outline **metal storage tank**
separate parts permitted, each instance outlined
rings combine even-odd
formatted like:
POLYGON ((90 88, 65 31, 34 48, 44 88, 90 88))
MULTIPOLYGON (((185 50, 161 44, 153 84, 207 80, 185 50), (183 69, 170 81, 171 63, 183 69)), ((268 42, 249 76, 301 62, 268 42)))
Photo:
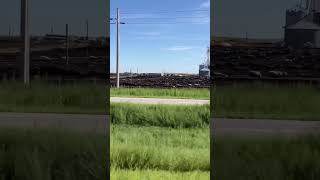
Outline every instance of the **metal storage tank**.
POLYGON ((320 48, 320 25, 316 24, 317 23, 306 21, 307 20, 302 20, 297 23, 286 27, 285 28, 285 43, 289 46, 290 46, 294 48, 302 48, 311 43, 314 48, 320 48))

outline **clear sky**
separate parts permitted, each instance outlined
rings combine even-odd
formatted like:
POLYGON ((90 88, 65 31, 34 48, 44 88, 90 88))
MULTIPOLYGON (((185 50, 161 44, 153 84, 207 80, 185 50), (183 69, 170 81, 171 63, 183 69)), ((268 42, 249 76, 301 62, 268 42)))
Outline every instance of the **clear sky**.
MULTIPOLYGON (((30 28, 32 35, 43 35, 51 32, 51 27, 53 27, 55 33, 65 34, 65 24, 69 23, 69 29, 71 34, 80 35, 85 35, 86 29, 86 20, 89 20, 89 36, 106 36, 108 27, 106 22, 108 13, 107 0, 29 0, 30 4, 30 28)), ((20 31, 20 0, 0 0, 0 35, 9 35, 9 26, 14 31, 14 35, 18 35, 20 31)))
MULTIPOLYGON (((192 73, 198 73, 198 66, 205 61, 206 55, 206 49, 210 41, 210 4, 209 0, 145 0, 111 0, 111 10, 110 14, 111 18, 116 18, 116 8, 120 9, 120 20, 125 23, 120 27, 121 41, 120 72, 150 72, 169 72, 192 73)), ((115 72, 116 52, 116 28, 115 24, 110 24, 111 48, 111 72, 115 72)))
POLYGON ((285 14, 287 9, 295 6, 300 0, 218 0, 211 6, 212 16, 212 34, 217 36, 240 37, 245 37, 247 32, 249 38, 257 38, 274 39, 283 38, 284 33, 283 28, 285 24, 285 14))

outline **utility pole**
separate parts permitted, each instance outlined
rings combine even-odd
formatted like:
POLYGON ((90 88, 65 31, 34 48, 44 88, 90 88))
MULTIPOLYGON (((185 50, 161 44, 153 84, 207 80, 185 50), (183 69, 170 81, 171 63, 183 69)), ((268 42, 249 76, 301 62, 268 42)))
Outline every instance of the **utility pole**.
POLYGON ((89 40, 89 22, 87 18, 86 23, 86 40, 89 40))
POLYGON ((248 31, 246 31, 246 42, 248 42, 248 31))
POLYGON ((66 58, 67 66, 69 63, 69 31, 68 24, 66 24, 66 58))
POLYGON ((25 85, 29 85, 30 81, 30 44, 29 25, 29 0, 21 0, 21 26, 20 35, 24 40, 24 83, 25 85))
POLYGON ((86 23, 86 41, 87 45, 86 50, 86 55, 88 59, 89 57, 89 22, 87 18, 86 23))
POLYGON ((117 35, 116 35, 117 40, 115 41, 117 41, 116 50, 116 72, 117 76, 116 78, 117 83, 116 85, 118 89, 120 86, 120 79, 119 64, 120 56, 119 52, 120 54, 119 46, 120 48, 119 42, 120 44, 119 26, 120 22, 120 12, 119 8, 117 8, 117 12, 116 27, 117 35))
POLYGON ((9 27, 9 39, 11 39, 11 24, 9 27))
POLYGON ((120 73, 119 69, 120 59, 120 26, 121 24, 125 24, 125 23, 120 21, 120 11, 118 7, 117 10, 117 18, 111 18, 108 20, 116 20, 116 22, 109 23, 112 24, 116 24, 116 82, 117 80, 116 85, 117 86, 115 87, 120 88, 120 73))

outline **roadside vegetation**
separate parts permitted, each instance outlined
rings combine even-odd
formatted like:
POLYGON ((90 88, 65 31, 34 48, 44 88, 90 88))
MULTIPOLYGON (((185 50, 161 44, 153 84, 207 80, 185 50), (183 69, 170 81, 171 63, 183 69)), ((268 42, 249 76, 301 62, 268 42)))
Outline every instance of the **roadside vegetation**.
POLYGON ((121 88, 119 89, 115 88, 111 88, 110 95, 111 93, 111 97, 130 97, 151 98, 167 98, 188 99, 200 99, 209 100, 210 98, 210 90, 207 88, 197 88, 199 89, 192 88, 186 89, 188 88, 166 88, 162 89, 158 88, 121 88))
POLYGON ((173 172, 201 171, 205 172, 210 170, 209 144, 209 133, 208 129, 175 129, 155 127, 117 126, 112 126, 111 153, 111 163, 113 168, 120 169, 129 169, 133 170, 137 169, 146 170, 150 169, 173 172))
POLYGON ((209 105, 194 106, 190 105, 191 106, 163 105, 147 105, 133 104, 113 103, 110 110, 111 112, 111 123, 114 124, 141 125, 139 126, 156 126, 160 127, 181 128, 188 128, 207 127, 209 126, 210 110, 209 105))
MULTIPOLYGON (((238 83, 230 85, 218 85, 211 89, 212 110, 216 117, 239 118, 255 118, 278 119, 307 120, 320 120, 320 112, 318 108, 320 100, 320 89, 313 86, 307 85, 272 85, 264 83, 250 84, 238 83)), ((66 84, 58 84, 33 81, 30 87, 25 87, 22 83, 12 82, 0 82, 0 112, 34 112, 92 114, 105 114, 107 110, 107 104, 108 98, 106 85, 98 84, 97 85, 82 83, 66 84)), ((141 88, 127 88, 115 89, 111 88, 111 96, 128 97, 141 97, 174 98, 209 99, 211 92, 207 89, 163 89, 141 88)), ((126 109, 115 104, 111 109, 118 108, 125 114, 132 110, 131 106, 126 109)), ((140 110, 145 109, 145 113, 152 108, 141 107, 140 110)), ((115 116, 119 117, 120 112, 114 112, 115 116)), ((158 113, 156 109, 152 111, 158 113)), ((181 114, 176 116, 182 116, 181 114)))
POLYGON ((107 90, 107 86, 100 84, 95 85, 93 84, 80 83, 70 84, 72 83, 64 84, 58 84, 42 82, 36 82, 31 82, 31 85, 27 87, 22 83, 16 82, 4 82, 0 83, 0 111, 5 112, 36 112, 69 113, 91 113, 95 114, 98 113, 102 114, 106 112, 107 90))
POLYGON ((111 104, 111 121, 112 125, 111 132, 111 153, 110 160, 112 169, 111 174, 111 179, 138 179, 176 179, 205 180, 209 179, 210 165, 209 113, 209 105, 201 106, 181 106, 122 104, 111 104))
POLYGON ((211 147, 213 163, 213 173, 216 178, 223 180, 235 179, 240 180, 252 180, 263 179, 282 180, 286 179, 295 180, 315 180, 320 178, 320 146, 319 135, 308 135, 301 137, 281 137, 277 136, 273 137, 245 137, 241 138, 237 137, 231 137, 215 138, 211 147))
MULTIPOLYGON (((112 125, 111 132, 111 154, 110 158, 111 166, 111 179, 135 180, 146 179, 167 179, 208 180, 210 175, 210 152, 209 125, 210 109, 209 105, 193 106, 161 105, 152 105, 113 103, 111 105, 111 121, 112 125)), ((177 98, 174 94, 168 94, 164 97, 177 98)), ((162 90, 153 90, 155 93, 163 91, 162 90)), ((175 91, 179 93, 179 88, 175 91)))
POLYGON ((117 180, 123 179, 126 180, 140 180, 142 179, 155 180, 167 179, 170 180, 209 180, 211 175, 205 172, 198 171, 190 172, 172 172, 164 171, 144 170, 136 170, 132 171, 122 170, 113 170, 112 169, 111 174, 112 179, 117 180))
POLYGON ((225 85, 217 85, 213 88, 211 90, 214 95, 212 98, 213 102, 212 110, 215 117, 240 118, 254 118, 277 119, 308 120, 320 120, 320 113, 319 109, 320 101, 320 89, 314 86, 298 84, 294 85, 274 85, 263 83, 250 84, 238 83, 237 84, 225 85))
POLYGON ((0 180, 7 180, 11 179, 20 180, 68 180, 91 179, 102 180, 106 179, 107 157, 106 135, 99 134, 89 134, 69 132, 51 129, 41 130, 29 129, 7 129, 1 128, 0 133, 0 180))

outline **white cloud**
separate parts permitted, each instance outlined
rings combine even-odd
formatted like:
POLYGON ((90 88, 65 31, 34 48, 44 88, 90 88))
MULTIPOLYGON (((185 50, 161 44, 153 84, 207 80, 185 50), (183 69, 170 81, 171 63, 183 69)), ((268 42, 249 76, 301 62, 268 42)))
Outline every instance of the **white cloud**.
POLYGON ((210 0, 207 0, 201 4, 200 7, 201 8, 210 8, 210 0))
POLYGON ((166 48, 162 48, 162 50, 171 51, 175 52, 180 51, 187 51, 193 49, 193 47, 187 46, 174 46, 172 47, 166 48))
POLYGON ((205 24, 209 25, 210 23, 210 13, 206 12, 194 12, 193 14, 192 12, 192 17, 203 17, 201 18, 194 18, 190 19, 191 22, 195 24, 205 24))

